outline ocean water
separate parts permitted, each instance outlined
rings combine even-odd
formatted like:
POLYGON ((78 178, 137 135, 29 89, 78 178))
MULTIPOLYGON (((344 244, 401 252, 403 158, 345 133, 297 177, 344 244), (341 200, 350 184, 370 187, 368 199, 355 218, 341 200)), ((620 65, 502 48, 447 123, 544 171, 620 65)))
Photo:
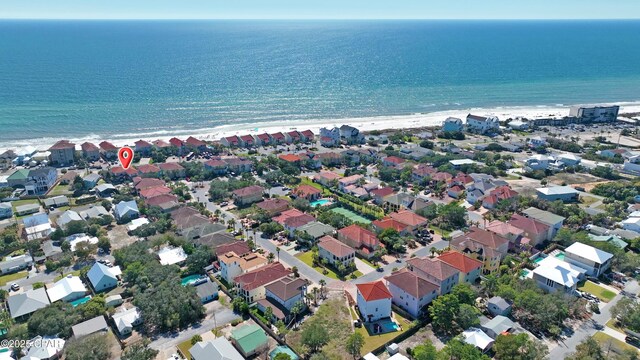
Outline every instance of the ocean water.
POLYGON ((480 107, 498 107, 632 101, 640 101, 640 21, 228 21, 16 21, 0 20, 0 145, 48 142, 58 138, 125 138, 187 133, 195 130, 251 123, 261 127, 270 122, 398 115, 480 107))

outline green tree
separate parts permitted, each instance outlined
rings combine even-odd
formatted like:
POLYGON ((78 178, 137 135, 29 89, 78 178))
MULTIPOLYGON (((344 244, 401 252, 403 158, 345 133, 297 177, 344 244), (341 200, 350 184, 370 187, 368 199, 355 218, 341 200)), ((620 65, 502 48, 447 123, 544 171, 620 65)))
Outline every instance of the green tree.
POLYGON ((291 360, 291 356, 288 354, 283 352, 279 352, 274 358, 274 360, 291 360))
POLYGON ((576 351, 564 359, 567 360, 605 360, 606 358, 600 346, 597 341, 590 337, 589 337, 576 346, 576 351))
POLYGON ((138 343, 127 347, 122 355, 121 360, 151 360, 155 359, 158 354, 158 350, 153 349, 148 347, 148 340, 143 343, 138 343))
POLYGON ((516 335, 499 335, 496 339, 493 347, 496 359, 501 360, 543 360, 548 354, 548 347, 543 343, 539 341, 531 339, 526 333, 521 333, 516 335))
POLYGON ((195 345, 197 343, 202 341, 202 337, 200 335, 196 334, 197 335, 192 336, 190 341, 191 343, 191 345, 195 345))
POLYGON ((308 348, 311 353, 315 353, 329 341, 329 334, 324 326, 317 322, 313 322, 303 329, 301 333, 301 340, 302 344, 308 348))
POLYGON ((204 268, 209 265, 210 265, 213 258, 213 254, 210 248, 205 246, 201 246, 196 249, 186 260, 186 265, 189 273, 193 274, 200 273, 204 273, 204 268))
POLYGON ((488 356, 482 353, 479 349, 472 345, 462 342, 459 338, 455 338, 450 341, 447 344, 441 351, 439 354, 439 359, 444 360, 491 360, 488 356))
POLYGON ((479 310, 473 306, 468 304, 460 304, 458 311, 455 317, 455 320, 460 329, 467 329, 471 327, 479 326, 480 324, 479 316, 481 314, 479 310))
POLYGON ((477 294, 469 284, 463 283, 455 285, 452 289, 451 294, 455 295, 458 299, 461 304, 467 304, 471 305, 474 304, 477 294))
POLYGON ((438 352, 434 345, 428 340, 422 344, 417 346, 413 349, 412 356, 413 360, 437 360, 438 356, 438 352))
POLYGON ((79 339, 75 339, 68 341, 65 347, 65 358, 68 360, 102 360, 111 358, 111 343, 107 334, 98 333, 86 336, 79 339))
POLYGON ((430 317, 431 315, 433 330, 439 333, 450 334, 456 330, 451 326, 454 322, 460 305, 456 296, 451 294, 447 294, 434 299, 429 309, 430 317))
POLYGON ((356 332, 351 334, 347 340, 345 347, 348 353, 353 356, 354 360, 360 357, 360 353, 364 344, 365 340, 362 334, 356 332))

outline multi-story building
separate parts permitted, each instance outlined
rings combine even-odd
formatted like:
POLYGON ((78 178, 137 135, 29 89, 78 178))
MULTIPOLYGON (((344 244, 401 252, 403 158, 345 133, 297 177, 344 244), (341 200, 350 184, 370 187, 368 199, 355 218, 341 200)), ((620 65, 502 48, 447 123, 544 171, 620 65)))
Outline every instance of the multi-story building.
POLYGON ((619 110, 619 106, 593 106, 589 107, 581 106, 574 106, 570 108, 569 116, 578 118, 582 122, 616 122, 619 110))
POLYGON ((487 117, 469 114, 468 113, 466 120, 466 127, 468 132, 482 134, 494 133, 499 132, 499 119, 495 116, 489 116, 487 117))
POLYGON ((61 165, 72 164, 75 159, 75 144, 71 143, 67 140, 60 140, 53 145, 49 149, 50 153, 50 157, 51 163, 57 165, 61 165))

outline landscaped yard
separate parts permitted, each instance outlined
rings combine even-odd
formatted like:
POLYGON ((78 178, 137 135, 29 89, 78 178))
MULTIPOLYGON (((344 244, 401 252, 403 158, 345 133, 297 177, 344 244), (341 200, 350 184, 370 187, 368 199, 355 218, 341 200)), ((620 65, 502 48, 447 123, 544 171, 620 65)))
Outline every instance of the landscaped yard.
POLYGON ((49 196, 53 196, 70 194, 72 193, 69 189, 69 184, 65 185, 58 183, 48 194, 49 196))
POLYGON ((578 290, 589 293, 597 297, 604 302, 609 302, 614 298, 616 294, 612 291, 606 289, 590 281, 586 281, 586 282, 578 284, 578 290))
POLYGON ((72 272, 61 275, 59 275, 53 280, 56 281, 61 280, 63 278, 68 275, 79 276, 80 274, 80 270, 75 270, 77 271, 72 271, 72 272))
POLYGON ((178 348, 180 353, 186 358, 188 359, 192 357, 191 356, 188 350, 193 346, 191 343, 191 339, 189 339, 177 345, 177 349, 178 348))
POLYGON ((0 276, 0 286, 3 286, 16 280, 19 279, 26 277, 28 272, 26 271, 21 271, 19 272, 0 276))
POLYGON ((624 329, 620 328, 622 327, 617 326, 617 322, 615 318, 613 318, 608 321, 607 322, 605 325, 610 328, 624 333, 624 329))
POLYGON ((13 208, 14 214, 16 210, 16 207, 23 205, 30 204, 37 204, 39 203, 37 199, 27 199, 25 200, 18 200, 11 202, 13 208))
POLYGON ((432 224, 431 224, 427 227, 431 230, 435 230, 433 231, 437 234, 441 234, 443 236, 449 236, 451 232, 452 231, 445 230, 438 227, 432 224))
MULTIPOLYGON (((409 320, 403 317, 396 313, 393 313, 395 319, 401 327, 403 329, 398 331, 377 335, 370 335, 365 326, 359 328, 355 328, 355 331, 363 335, 365 342, 360 354, 366 354, 379 347, 387 343, 395 338, 412 327, 413 323, 409 320)), ((351 315, 353 320, 357 320, 358 318, 354 310, 350 308, 351 315)))
POLYGON ((633 346, 615 338, 603 332, 599 331, 591 337, 598 342, 601 346, 605 354, 608 352, 609 348, 611 348, 611 351, 620 354, 626 350, 630 350, 637 351, 637 349, 633 346))
MULTIPOLYGON (((312 251, 307 251, 309 252, 300 253, 295 256, 309 266, 313 268, 320 273, 322 273, 322 267, 313 267, 313 260, 312 251)), ((328 274, 324 275, 328 277, 334 279, 341 279, 336 272, 329 267, 327 267, 328 274)), ((364 275, 360 271, 356 270, 353 274, 357 277, 364 275)), ((351 275, 347 275, 348 278, 351 275)))

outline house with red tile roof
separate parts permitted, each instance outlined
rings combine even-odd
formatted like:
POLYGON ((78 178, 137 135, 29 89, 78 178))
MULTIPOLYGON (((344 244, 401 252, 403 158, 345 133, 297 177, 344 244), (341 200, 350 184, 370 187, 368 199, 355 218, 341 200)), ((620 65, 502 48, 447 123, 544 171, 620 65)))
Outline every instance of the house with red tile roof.
POLYGON ((161 173, 161 171, 159 167, 155 165, 151 164, 146 164, 142 165, 139 165, 137 169, 138 169, 138 173, 140 175, 138 176, 150 178, 148 177, 153 177, 155 178, 160 177, 161 173))
POLYGON ((301 141, 301 137, 299 132, 294 130, 294 131, 287 132, 285 135, 286 142, 289 143, 297 143, 301 141))
POLYGON ((314 176, 314 181, 328 187, 334 186, 341 177, 342 176, 334 172, 328 171, 321 171, 321 172, 315 175, 314 176))
POLYGON ((278 144, 278 145, 286 143, 286 138, 284 134, 280 132, 275 133, 269 135, 272 140, 273 145, 274 144, 278 144))
POLYGON ((482 265, 483 265, 481 261, 474 259, 456 251, 446 251, 438 256, 439 260, 446 263, 455 268, 459 271, 459 282, 462 283, 474 284, 479 280, 481 273, 482 265))
POLYGON ((163 180, 154 178, 144 178, 138 177, 134 179, 134 186, 135 188, 138 193, 142 190, 144 190, 150 188, 162 186, 165 186, 166 184, 163 180))
POLYGON ((183 154, 186 146, 184 142, 181 140, 175 137, 172 137, 169 141, 170 144, 178 149, 178 153, 181 154, 183 154))
POLYGON ((389 217, 393 219, 410 227, 410 231, 414 231, 420 227, 427 226, 428 220, 421 216, 410 210, 402 210, 400 211, 389 214, 389 217))
POLYGON ((339 187, 342 191, 343 190, 348 186, 356 184, 365 178, 362 175, 358 174, 355 175, 353 175, 342 178, 338 180, 339 187))
POLYGON ((284 229, 288 232, 290 238, 294 238, 296 230, 308 224, 312 223, 316 221, 315 217, 308 214, 303 214, 299 216, 288 217, 283 221, 283 225, 284 229))
POLYGON ((422 164, 418 164, 413 168, 412 173, 412 179, 415 181, 419 181, 428 180, 431 176, 431 175, 436 173, 437 171, 436 169, 429 165, 422 164))
POLYGON ((145 189, 141 191, 140 192, 140 196, 144 199, 148 199, 157 196, 168 194, 169 194, 173 191, 171 189, 165 186, 161 186, 157 187, 154 187, 145 189))
POLYGON ((221 138, 220 143, 225 146, 228 147, 239 147, 243 145, 242 141, 241 140, 237 135, 232 135, 234 136, 225 137, 221 138))
POLYGON ((221 159, 226 162, 229 171, 237 173, 237 174, 247 172, 251 172, 253 168, 253 162, 249 160, 236 157, 229 157, 221 159))
POLYGON ((163 212, 169 212, 174 210, 180 205, 177 196, 172 194, 164 194, 155 196, 145 199, 145 204, 150 207, 152 206, 156 206, 161 208, 163 212))
POLYGON ((379 249, 382 245, 374 232, 355 224, 350 225, 337 231, 337 236, 338 240, 355 249, 358 254, 368 259, 372 257, 377 249, 379 249))
POLYGON ((463 235, 457 236, 450 241, 450 247, 466 255, 479 260, 483 262, 483 272, 489 273, 498 270, 501 261, 508 252, 509 240, 495 233, 475 227, 470 227, 469 231, 463 235))
POLYGON ((114 145, 111 143, 106 141, 102 141, 99 145, 101 153, 102 153, 105 158, 109 159, 113 159, 117 158, 118 148, 114 145))
POLYGON ((463 187, 465 187, 468 185, 472 184, 475 180, 470 176, 464 173, 460 172, 448 182, 451 185, 459 185, 463 187))
POLYGON ((306 184, 302 184, 295 188, 292 192, 293 195, 298 198, 303 198, 311 202, 316 200, 320 198, 322 194, 322 191, 310 185, 306 184))
POLYGON ((524 231, 518 228, 507 222, 503 222, 499 220, 494 220, 485 226, 485 229, 501 236, 508 239, 512 244, 519 244, 524 236, 524 231))
POLYGON ((526 238, 530 239, 530 243, 528 245, 533 247, 544 242, 551 239, 548 238, 549 230, 549 225, 543 223, 535 219, 526 217, 519 214, 513 214, 509 220, 509 224, 523 231, 526 238))
POLYGON ((239 189, 233 191, 232 194, 236 206, 245 206, 257 202, 262 201, 264 193, 264 188, 255 184, 250 186, 239 189))
POLYGON ((172 179, 180 179, 185 177, 186 173, 185 168, 178 163, 172 162, 167 163, 161 163, 157 165, 161 170, 162 176, 166 176, 172 179))
POLYGON ((377 231, 382 231, 389 228, 392 228, 402 235, 406 235, 410 233, 409 227, 405 224, 393 219, 389 217, 385 217, 385 218, 373 221, 372 224, 377 231))
POLYGON ((202 151, 206 150, 206 144, 205 142, 194 137, 190 136, 185 141, 186 146, 192 150, 195 151, 202 151))
POLYGON ((305 142, 310 142, 314 140, 314 133, 310 130, 305 130, 300 133, 301 137, 301 141, 305 142))
POLYGON ((277 215, 289 208, 289 202, 281 198, 270 198, 256 204, 258 208, 263 210, 271 216, 277 215))
POLYGON ((219 159, 212 159, 205 162, 204 165, 205 170, 210 171, 216 174, 221 175, 226 173, 227 171, 228 166, 227 162, 224 161, 219 159))
POLYGON ((275 262, 245 273, 234 278, 234 281, 236 285, 236 293, 244 299, 247 303, 251 304, 266 297, 265 285, 266 286, 292 274, 291 270, 286 269, 281 263, 275 262))
POLYGON ((159 139, 152 142, 153 146, 159 149, 171 147, 173 145, 163 140, 159 139))
POLYGON ((439 285, 429 281, 406 269, 401 269, 385 277, 389 291, 392 295, 392 303, 404 310, 415 318, 418 318, 427 305, 431 303, 439 294, 439 285))
POLYGON ((292 163, 298 166, 300 165, 302 159, 297 155, 293 154, 281 154, 277 157, 281 160, 290 163, 292 163))
POLYGON ((50 159, 52 164, 59 164, 63 165, 68 164, 72 164, 75 160, 75 145, 67 140, 60 140, 48 149, 50 153, 50 159))
POLYGON ((117 177, 124 178, 128 178, 130 179, 138 175, 138 171, 135 167, 131 166, 127 169, 125 169, 120 166, 115 166, 110 169, 111 174, 112 174, 117 177))
POLYGON ((399 157, 395 156, 387 156, 382 160, 383 165, 391 167, 395 167, 405 163, 405 160, 399 157))
POLYGON ((135 152, 136 152, 142 155, 148 155, 150 154, 153 147, 154 146, 150 143, 144 140, 139 140, 134 143, 135 145, 135 152))
POLYGON ((243 146, 247 148, 250 148, 255 146, 255 140, 252 135, 247 135, 249 134, 240 136, 240 139, 243 146))
POLYGON ((235 241, 233 242, 227 243, 216 246, 215 251, 216 254, 224 254, 232 252, 239 256, 243 256, 247 254, 251 253, 251 249, 246 241, 235 241))
POLYGON ((465 189, 463 186, 455 184, 447 189, 447 194, 451 197, 456 199, 460 198, 460 196, 464 194, 465 189))
POLYGON ((437 173, 431 174, 431 178, 433 181, 440 182, 446 182, 453 178, 453 175, 449 174, 451 173, 443 172, 435 172, 437 173))
POLYGON ((415 273, 419 276, 439 286, 439 294, 442 295, 449 293, 454 286, 459 283, 459 273, 456 268, 436 258, 426 257, 415 257, 407 260, 407 269, 415 273))
POLYGON ((341 264, 347 269, 355 266, 354 262, 355 258, 355 250, 349 246, 328 235, 325 235, 319 239, 317 244, 318 250, 318 256, 322 259, 326 259, 327 262, 337 268, 341 264))
POLYGON ((323 165, 329 167, 341 165, 343 162, 343 158, 340 154, 333 152, 325 152, 321 153, 317 153, 316 157, 323 165))
POLYGON ((95 161, 100 159, 100 149, 95 144, 88 142, 84 142, 81 146, 82 153, 84 158, 90 161, 95 161))
POLYGON ((269 134, 265 133, 261 134, 259 134, 254 136, 254 137, 256 144, 264 146, 270 145, 272 142, 272 140, 269 134))
POLYGON ((493 209, 499 201, 503 200, 507 200, 512 198, 518 195, 518 192, 514 191, 508 185, 502 185, 504 186, 499 186, 490 191, 489 195, 485 196, 482 202, 483 207, 490 209, 493 209))
POLYGON ((375 204, 382 205, 384 201, 384 197, 385 197, 394 193, 396 192, 390 187, 383 187, 381 188, 375 189, 370 191, 369 193, 371 197, 372 197, 375 204))
POLYGON ((265 313, 267 308, 271 308, 274 319, 269 319, 273 321, 280 320, 286 323, 290 321, 292 316, 291 311, 296 303, 305 303, 305 298, 307 286, 307 282, 301 278, 285 277, 265 286, 266 295, 265 299, 256 301, 258 309, 265 313))
POLYGON ((357 290, 357 303, 360 316, 364 322, 372 322, 391 317, 391 306, 393 296, 383 281, 375 281, 375 282, 356 284, 357 290))

